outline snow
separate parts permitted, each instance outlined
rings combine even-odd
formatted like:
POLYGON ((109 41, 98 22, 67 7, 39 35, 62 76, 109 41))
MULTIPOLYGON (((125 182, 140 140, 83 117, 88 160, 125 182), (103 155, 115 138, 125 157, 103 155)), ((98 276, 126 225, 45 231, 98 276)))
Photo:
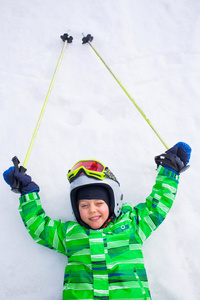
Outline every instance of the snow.
MULTIPOLYGON (((1 41, 0 54, 0 91, 1 95, 0 108, 0 128, 1 174, 12 164, 11 159, 15 154, 23 162, 37 121, 49 87, 63 44, 59 36, 69 30, 74 39, 72 44, 68 44, 46 108, 38 134, 27 165, 28 173, 40 185, 42 203, 46 213, 54 219, 61 219, 65 221, 71 219, 69 200, 69 185, 66 178, 67 171, 79 159, 95 158, 107 164, 120 181, 126 202, 130 201, 134 205, 144 201, 150 192, 156 176, 154 156, 163 153, 166 149, 88 44, 81 45, 82 33, 86 34, 91 33, 94 37, 92 44, 102 56, 117 77, 144 112, 164 140, 170 147, 181 140, 190 144, 193 150, 189 170, 181 175, 179 190, 173 207, 164 223, 144 244, 144 254, 151 292, 153 300, 200 300, 199 270, 200 260, 199 254, 200 248, 199 230, 200 226, 199 177, 200 161, 199 157, 200 141, 199 133, 200 125, 199 115, 200 41, 199 31, 200 21, 200 2, 196 0, 139 0, 108 1, 96 0, 47 0, 11 1, 1 0, 0 7, 1 41)), ((27 233, 18 212, 18 195, 12 193, 2 178, 0 182, 1 188, 0 217, 1 242, 0 247, 0 300, 61 300, 64 269, 67 262, 64 256, 36 244, 27 233)))

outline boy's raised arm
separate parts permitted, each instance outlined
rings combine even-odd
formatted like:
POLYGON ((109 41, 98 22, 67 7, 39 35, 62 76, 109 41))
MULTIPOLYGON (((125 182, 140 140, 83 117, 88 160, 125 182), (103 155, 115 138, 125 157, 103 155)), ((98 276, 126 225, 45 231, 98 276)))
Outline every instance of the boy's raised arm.
POLYGON ((133 212, 134 218, 136 221, 138 230, 138 234, 142 241, 149 237, 152 232, 163 222, 173 203, 176 195, 179 181, 179 174, 188 168, 188 163, 190 158, 191 150, 190 146, 186 144, 181 142, 169 149, 166 153, 156 157, 155 160, 157 164, 158 168, 157 169, 158 173, 155 184, 150 195, 146 199, 146 203, 141 203, 133 208, 133 212))
POLYGON ((13 166, 5 171, 3 175, 6 182, 12 187, 13 182, 16 177, 20 184, 20 193, 21 193, 19 209, 22 219, 29 233, 36 242, 40 244, 64 254, 66 253, 64 236, 66 232, 67 224, 59 220, 53 220, 47 216, 42 207, 39 195, 39 186, 34 182, 32 180, 30 176, 15 171, 13 166))

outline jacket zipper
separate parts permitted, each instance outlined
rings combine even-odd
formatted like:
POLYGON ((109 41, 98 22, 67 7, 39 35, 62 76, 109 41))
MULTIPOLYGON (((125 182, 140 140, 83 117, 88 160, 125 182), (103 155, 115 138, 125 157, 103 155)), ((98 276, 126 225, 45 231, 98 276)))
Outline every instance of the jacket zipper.
POLYGON ((137 280, 139 284, 142 291, 143 296, 144 294, 144 299, 146 299, 147 295, 146 297, 146 292, 142 283, 139 277, 135 268, 134 269, 134 273, 137 280))
POLYGON ((66 286, 67 287, 70 283, 72 278, 71 274, 72 272, 70 269, 69 274, 69 275, 67 279, 64 284, 64 286, 66 286))

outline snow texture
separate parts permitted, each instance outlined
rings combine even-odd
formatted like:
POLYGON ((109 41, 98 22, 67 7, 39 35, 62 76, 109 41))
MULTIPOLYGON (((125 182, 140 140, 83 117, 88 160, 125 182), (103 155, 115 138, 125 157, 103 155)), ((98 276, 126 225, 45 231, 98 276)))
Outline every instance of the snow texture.
MULTIPOLYGON (((67 171, 77 161, 81 159, 95 158, 105 163, 117 177, 121 184, 125 199, 134 205, 144 201, 151 191, 156 176, 154 156, 163 153, 166 149, 88 44, 82 45, 82 33, 94 35, 94 39, 92 43, 127 90, 144 112, 164 140, 170 147, 180 140, 190 144, 193 150, 189 170, 181 175, 177 198, 167 218, 160 228, 147 240, 144 246, 145 261, 153 300, 200 300, 200 241, 199 237, 200 225, 199 176, 200 164, 199 154, 200 146, 200 103, 200 66, 200 2, 196 0, 105 0, 45 0, 13 1, 1 0, 0 7, 1 40, 0 55, 0 129, 1 173, 12 165, 11 159, 16 154, 23 163, 37 121, 42 108, 63 44, 60 35, 67 32, 74 37, 73 44, 68 44, 27 165, 28 172, 40 187, 41 200, 46 213, 54 219, 60 218, 64 221, 71 219, 69 199, 69 185, 66 178, 67 171)), ((0 218, 1 241, 0 248, 0 300, 61 300, 64 269, 67 262, 66 257, 36 244, 27 233, 18 212, 18 195, 12 193, 2 178, 0 182, 1 187, 0 218)))

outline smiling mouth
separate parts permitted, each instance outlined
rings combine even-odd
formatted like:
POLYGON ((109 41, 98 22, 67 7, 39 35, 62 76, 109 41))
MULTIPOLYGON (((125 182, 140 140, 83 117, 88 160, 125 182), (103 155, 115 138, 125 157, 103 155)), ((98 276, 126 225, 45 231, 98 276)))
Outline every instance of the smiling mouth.
POLYGON ((100 216, 95 216, 97 217, 92 217, 88 219, 93 222, 97 221, 102 217, 100 216))

